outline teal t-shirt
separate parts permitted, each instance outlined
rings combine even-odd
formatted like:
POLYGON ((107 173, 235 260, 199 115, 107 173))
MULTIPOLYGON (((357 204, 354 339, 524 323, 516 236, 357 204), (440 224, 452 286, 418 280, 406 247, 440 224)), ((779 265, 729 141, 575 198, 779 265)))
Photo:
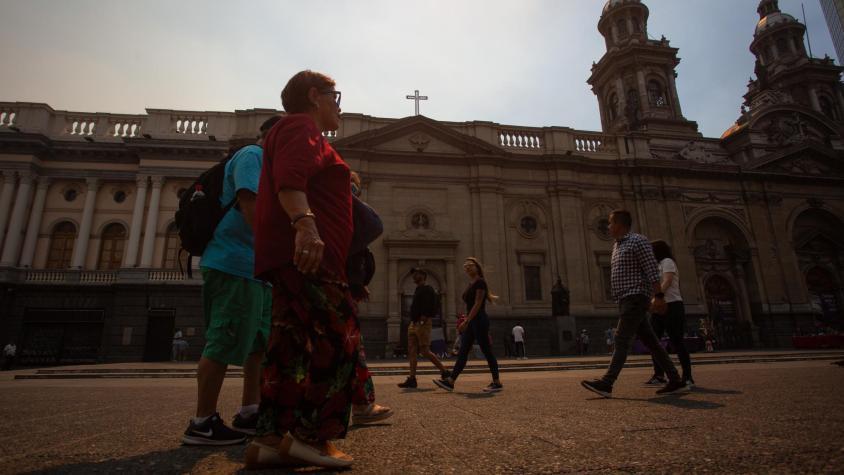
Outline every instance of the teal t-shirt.
MULTIPOLYGON (((222 219, 216 229, 213 236, 201 258, 200 267, 213 269, 249 279, 254 279, 254 239, 252 227, 247 224, 241 211, 234 205, 222 219)), ((223 189, 220 200, 223 207, 235 200, 238 190, 247 190, 257 193, 262 164, 262 148, 256 145, 250 145, 239 150, 226 165, 223 189)))

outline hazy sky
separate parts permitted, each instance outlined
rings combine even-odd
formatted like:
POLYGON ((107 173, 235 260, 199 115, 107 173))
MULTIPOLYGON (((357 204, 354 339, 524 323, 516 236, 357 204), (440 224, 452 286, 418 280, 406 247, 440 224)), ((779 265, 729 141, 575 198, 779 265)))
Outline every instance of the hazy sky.
MULTIPOLYGON (((382 117, 412 116, 414 104, 404 98, 416 88, 431 99, 422 103, 421 113, 433 119, 451 121, 482 120, 521 126, 568 126, 576 129, 601 130, 597 100, 586 83, 591 65, 605 53, 604 42, 596 28, 604 0, 309 0, 255 0, 240 2, 216 0, 0 0, 0 101, 45 102, 56 109, 93 112, 142 113, 145 108, 228 111, 259 107, 281 109, 279 92, 293 73, 308 68, 334 76, 343 95, 342 110, 382 117)), ((737 117, 754 59, 748 49, 757 19, 757 0, 644 0, 650 9, 649 33, 652 38, 667 37, 680 52, 678 87, 684 115, 698 122, 704 135, 718 137, 737 117)), ((814 56, 835 55, 818 0, 804 0, 814 56)), ((779 0, 782 10, 802 19, 800 0, 779 0)))

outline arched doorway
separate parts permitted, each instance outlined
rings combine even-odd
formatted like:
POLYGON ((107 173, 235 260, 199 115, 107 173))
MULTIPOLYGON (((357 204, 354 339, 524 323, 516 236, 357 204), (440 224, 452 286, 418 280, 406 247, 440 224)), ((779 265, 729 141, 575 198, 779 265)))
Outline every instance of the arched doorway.
POLYGON ((811 322, 804 320, 799 324, 798 333, 812 332, 822 327, 831 327, 844 330, 844 310, 841 305, 844 300, 841 282, 844 282, 844 240, 844 223, 833 214, 823 209, 813 208, 805 211, 798 216, 794 223, 793 238, 798 264, 802 272, 806 286, 808 300, 812 310, 811 322))
MULTIPOLYGON (((416 289, 416 285, 411 274, 407 274, 402 281, 401 287, 402 291, 401 298, 401 322, 400 347, 396 349, 396 353, 406 354, 407 347, 407 330, 411 320, 411 307, 414 293, 416 289)), ((431 335, 432 347, 437 339, 441 339, 445 342, 445 330, 442 317, 443 313, 442 307, 443 303, 442 298, 440 298, 439 304, 437 308, 438 311, 432 322, 432 333, 431 335)), ((437 293, 441 297, 443 292, 440 280, 430 270, 425 269, 428 274, 426 281, 437 293)), ((434 348, 433 351, 439 352, 434 348)))
POLYGON ((752 345, 752 341, 746 341, 752 335, 748 335, 749 324, 740 319, 740 302, 737 297, 735 287, 725 276, 716 274, 709 277, 705 282, 704 293, 709 313, 708 317, 707 328, 711 330, 719 348, 740 348, 752 345))
MULTIPOLYGON (((707 306, 705 318, 715 337, 717 347, 723 349, 749 348, 753 346, 754 336, 754 316, 751 309, 761 307, 761 299, 759 295, 750 247, 747 239, 742 231, 733 223, 727 219, 713 216, 704 219, 698 223, 693 232, 693 251, 696 269, 707 306)), ((760 327, 764 324, 756 322, 760 327)))

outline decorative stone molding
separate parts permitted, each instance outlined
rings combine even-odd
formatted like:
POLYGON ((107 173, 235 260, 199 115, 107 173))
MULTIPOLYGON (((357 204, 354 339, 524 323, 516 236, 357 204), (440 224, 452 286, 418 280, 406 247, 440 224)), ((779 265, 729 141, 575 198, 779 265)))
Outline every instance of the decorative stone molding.
POLYGON ((806 201, 809 206, 813 208, 822 208, 824 207, 826 203, 823 199, 817 198, 808 198, 806 201))
POLYGON ((424 133, 419 132, 410 136, 408 139, 409 143, 415 148, 417 152, 423 152, 431 142, 431 137, 424 133))

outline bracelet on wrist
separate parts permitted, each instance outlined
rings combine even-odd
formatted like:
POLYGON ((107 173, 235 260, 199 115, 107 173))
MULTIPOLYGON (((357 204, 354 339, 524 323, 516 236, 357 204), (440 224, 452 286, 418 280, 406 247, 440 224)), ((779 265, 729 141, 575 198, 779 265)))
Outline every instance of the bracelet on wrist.
POLYGON ((303 213, 298 214, 293 217, 292 216, 291 223, 290 221, 291 226, 295 227, 296 223, 302 219, 305 218, 310 218, 315 220, 315 215, 312 211, 308 211, 303 213))

